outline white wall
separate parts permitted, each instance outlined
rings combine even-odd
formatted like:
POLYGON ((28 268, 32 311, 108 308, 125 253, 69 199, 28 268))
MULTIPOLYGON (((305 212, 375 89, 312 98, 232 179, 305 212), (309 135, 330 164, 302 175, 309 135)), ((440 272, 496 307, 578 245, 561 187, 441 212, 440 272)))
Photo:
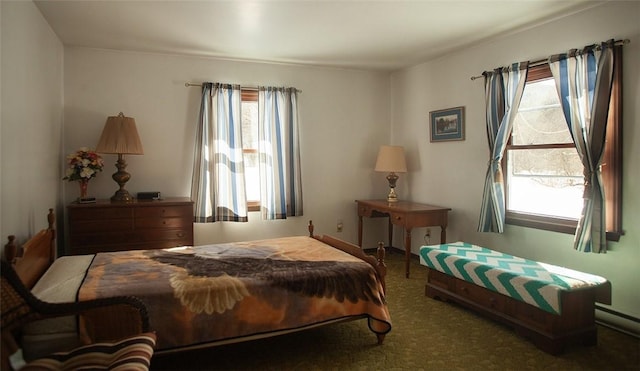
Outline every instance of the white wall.
POLYGON ((62 140, 63 104, 63 46, 32 2, 1 1, 0 5, 1 21, 1 77, 0 174, 0 235, 3 241, 0 245, 4 246, 7 235, 14 234, 19 242, 23 242, 35 233, 47 226, 46 213, 49 208, 59 209, 62 182, 60 157, 62 140))
MULTIPOLYGON (((265 238, 278 235, 305 234, 308 220, 313 219, 317 233, 335 233, 337 220, 342 218, 345 228, 339 237, 351 241, 357 241, 357 219, 355 199, 385 194, 384 176, 373 172, 378 146, 387 143, 389 136, 389 77, 387 73, 288 65, 264 64, 169 55, 123 52, 67 47, 65 51, 65 139, 65 154, 83 146, 95 147, 107 117, 121 111, 135 119, 145 152, 142 156, 127 156, 127 171, 133 176, 125 188, 133 194, 142 191, 160 191, 163 196, 189 196, 196 122, 198 118, 201 88, 184 86, 185 82, 215 81, 251 85, 293 86, 302 90, 299 100, 301 127, 301 156, 303 171, 304 216, 280 221, 263 222, 259 213, 250 213, 248 223, 229 223, 197 224, 195 228, 195 244, 265 238)), ((118 187, 110 176, 115 170, 116 155, 105 155, 105 170, 89 183, 89 194, 101 198, 109 198, 118 187)), ((65 205, 78 196, 77 184, 66 184, 65 205)))
MULTIPOLYGON (((409 165, 408 182, 400 185, 400 193, 416 201, 451 207, 447 239, 451 241, 463 240, 517 255, 600 275, 609 279, 613 286, 613 309, 640 318, 640 291, 637 286, 640 281, 640 188, 633 184, 639 176, 640 134, 637 123, 640 116, 640 70, 640 2, 609 2, 604 5, 552 22, 474 46, 458 53, 392 73, 392 109, 391 120, 394 144, 406 145, 409 165), (476 232, 487 162, 489 157, 484 116, 484 93, 483 78, 471 82, 470 77, 479 75, 482 71, 524 60, 539 60, 548 56, 611 38, 618 39, 629 38, 632 42, 624 47, 624 76, 623 225, 626 233, 618 243, 610 243, 608 253, 603 255, 579 253, 572 249, 573 235, 543 231, 515 226, 507 226, 504 235, 476 232), (457 106, 466 106, 466 137, 465 141, 433 143, 429 142, 429 111, 457 106)), ((416 253, 422 240, 416 230, 412 250, 416 253)), ((625 323, 625 326, 639 327, 637 323, 625 323)))

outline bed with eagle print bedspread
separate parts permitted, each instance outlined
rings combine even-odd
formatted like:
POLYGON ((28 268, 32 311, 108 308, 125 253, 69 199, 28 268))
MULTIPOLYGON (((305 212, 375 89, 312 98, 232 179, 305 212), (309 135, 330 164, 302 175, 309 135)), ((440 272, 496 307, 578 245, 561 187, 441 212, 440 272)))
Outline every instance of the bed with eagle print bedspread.
POLYGON ((286 237, 274 239, 158 250, 123 251, 97 254, 90 265, 83 283, 78 292, 78 299, 83 300, 120 295, 138 296, 148 307, 151 327, 158 333, 157 351, 173 350, 219 342, 231 342, 272 333, 293 331, 336 321, 367 317, 370 329, 377 334, 385 334, 391 330, 391 321, 384 294, 384 289, 373 268, 369 263, 310 237, 286 237))

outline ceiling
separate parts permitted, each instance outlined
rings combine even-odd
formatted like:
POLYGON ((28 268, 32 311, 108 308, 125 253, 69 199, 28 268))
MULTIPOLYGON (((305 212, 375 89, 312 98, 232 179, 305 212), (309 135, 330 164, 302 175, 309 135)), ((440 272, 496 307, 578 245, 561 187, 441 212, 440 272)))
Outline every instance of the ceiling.
POLYGON ((149 1, 97 1, 79 0, 71 1, 35 0, 36 5, 64 45, 122 50, 204 56, 228 59, 385 70, 393 70, 421 63, 490 38, 549 21, 603 3, 603 1, 573 0, 551 0, 381 1, 268 1, 149 1))

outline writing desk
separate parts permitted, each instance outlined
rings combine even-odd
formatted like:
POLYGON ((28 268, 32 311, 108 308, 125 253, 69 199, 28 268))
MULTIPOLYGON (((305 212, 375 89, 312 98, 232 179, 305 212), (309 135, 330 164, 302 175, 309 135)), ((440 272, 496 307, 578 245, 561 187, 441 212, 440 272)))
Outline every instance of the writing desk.
POLYGON ((389 246, 391 246, 393 241, 393 225, 401 226, 404 230, 405 234, 404 244, 405 254, 405 263, 406 277, 408 278, 410 274, 411 242, 411 232, 413 228, 420 227, 439 226, 441 229, 441 243, 446 243, 446 229, 448 222, 448 212, 452 209, 443 207, 417 203, 408 201, 401 201, 390 203, 385 200, 356 200, 357 204, 359 221, 358 230, 358 244, 362 248, 363 217, 389 217, 389 223, 388 233, 389 237, 389 246))

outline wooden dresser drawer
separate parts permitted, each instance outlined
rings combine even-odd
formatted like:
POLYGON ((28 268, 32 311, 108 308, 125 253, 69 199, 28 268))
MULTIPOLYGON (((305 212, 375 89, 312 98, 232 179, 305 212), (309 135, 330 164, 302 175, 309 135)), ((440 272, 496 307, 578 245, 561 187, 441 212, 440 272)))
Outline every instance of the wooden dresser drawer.
POLYGON ((190 226, 192 223, 191 219, 170 217, 164 217, 152 218, 149 217, 145 218, 135 218, 135 225, 136 229, 144 229, 167 228, 182 228, 190 226))
POLYGON ((472 283, 460 280, 456 280, 455 286, 456 284, 455 292, 462 297, 473 301, 483 306, 484 307, 503 312, 505 312, 506 306, 506 298, 505 296, 493 291, 485 289, 472 283))
POLYGON ((112 207, 104 207, 88 208, 69 208, 69 221, 83 221, 88 220, 95 221, 100 220, 123 219, 132 219, 134 216, 132 208, 112 207))
POLYGON ((428 271, 428 283, 446 290, 453 292, 455 292, 455 279, 445 274, 432 269, 428 271))
POLYGON ((140 235, 132 230, 130 231, 107 232, 97 233, 71 233, 69 244, 75 248, 82 246, 85 247, 107 245, 117 245, 122 246, 133 243, 140 242, 140 235))
POLYGON ((143 249, 153 249, 189 245, 193 245, 193 202, 185 198, 179 199, 169 198, 162 200, 136 201, 129 203, 112 203, 108 201, 101 201, 91 204, 73 204, 68 206, 68 253, 72 255, 112 251, 143 249))
POLYGON ((99 219, 90 219, 84 218, 70 223, 69 229, 71 234, 83 234, 100 232, 119 231, 132 231, 134 228, 134 218, 126 219, 115 219, 111 220, 99 219))
POLYGON ((156 242, 167 241, 183 241, 178 243, 174 246, 183 245, 192 245, 193 237, 193 232, 191 228, 180 228, 178 229, 172 229, 150 230, 141 231, 138 233, 139 239, 143 242, 151 242, 158 241, 156 242))
POLYGON ((155 218, 176 217, 180 217, 189 219, 193 219, 193 208, 191 204, 189 205, 168 206, 152 207, 146 206, 135 209, 135 218, 155 218))
POLYGON ((517 319, 534 327, 546 331, 551 331, 553 328, 553 326, 556 316, 526 303, 518 301, 516 304, 515 316, 517 319))

